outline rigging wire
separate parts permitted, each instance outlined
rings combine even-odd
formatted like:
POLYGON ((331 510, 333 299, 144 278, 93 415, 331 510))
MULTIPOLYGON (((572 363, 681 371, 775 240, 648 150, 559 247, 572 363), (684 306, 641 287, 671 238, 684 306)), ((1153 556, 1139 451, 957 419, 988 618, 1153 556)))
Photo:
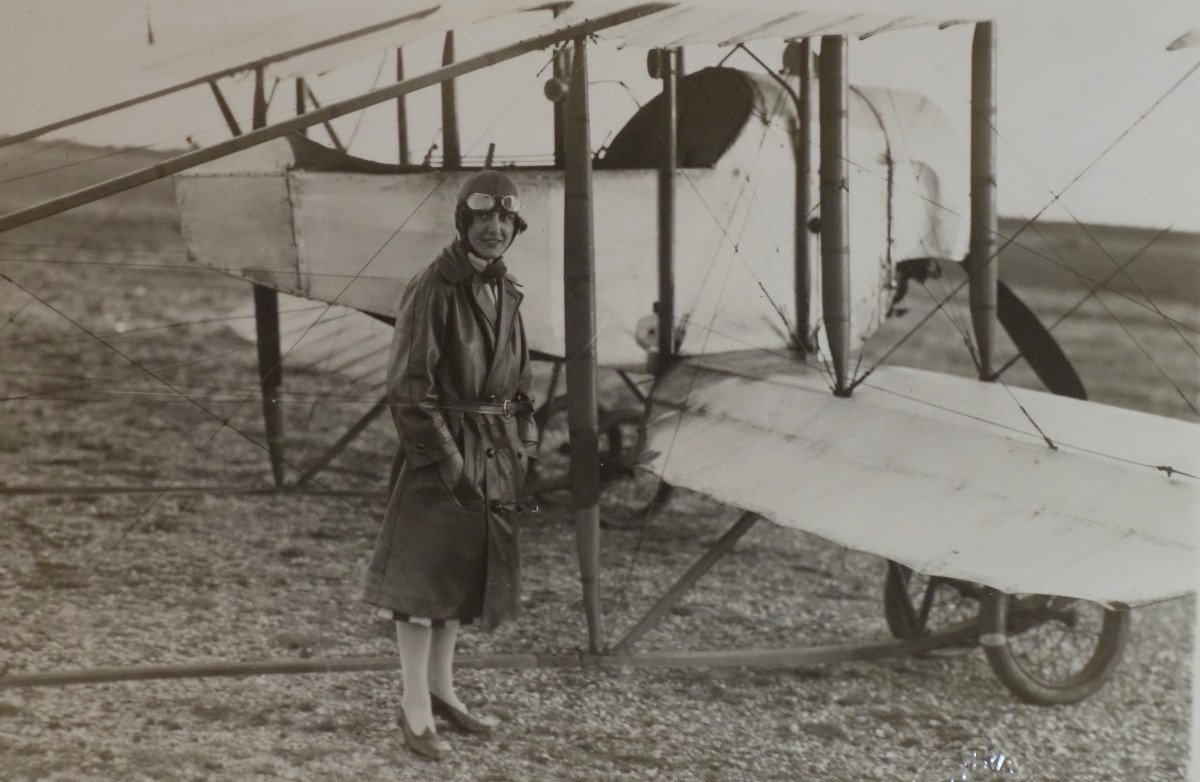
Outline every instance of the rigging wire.
MULTIPOLYGON (((1062 314, 1046 327, 1048 331, 1052 331, 1069 317, 1096 294, 1101 288, 1106 288, 1108 283, 1118 275, 1120 271, 1113 271, 1104 280, 1097 282, 1080 298, 1062 314)), ((1127 268, 1137 260, 1158 241, 1172 232, 1182 217, 1180 217, 1167 226, 1161 229, 1138 249, 1122 264, 1122 268, 1127 268)), ((1000 367, 995 373, 997 377, 1024 357, 1018 352, 1000 367)))
MULTIPOLYGON (((360 274, 374 259, 386 244, 391 241, 395 234, 399 232, 411 217, 411 213, 409 217, 404 221, 390 239, 371 257, 360 271, 360 273, 355 275, 339 274, 341 275, 314 275, 317 276, 344 277, 348 277, 352 283, 353 282, 359 279, 374 279, 372 276, 360 274)), ((510 103, 509 107, 506 111, 501 113, 483 132, 480 137, 481 138, 510 111, 513 105, 515 105, 517 101, 524 92, 524 91, 528 89, 529 84, 527 84, 524 90, 518 92, 510 103)), ((333 318, 324 318, 323 314, 314 321, 313 325, 328 323, 339 318, 344 317, 344 314, 333 318)), ((349 284, 341 290, 337 296, 335 296, 333 301, 324 305, 320 305, 318 308, 322 307, 327 311, 332 305, 349 286, 349 284)), ((432 194, 445 178, 443 175, 442 179, 435 187, 417 207, 413 211, 413 215, 417 211, 432 194)), ((99 265, 116 265, 139 266, 161 266, 163 265, 151 264, 96 264, 99 265)), ((296 342, 288 352, 290 353, 291 349, 294 349, 305 336, 312 327, 311 325, 296 341, 296 342)), ((29 398, 42 395, 47 392, 37 392, 34 394, 29 394, 22 397, 16 397, 15 399, 29 398)), ((80 390, 76 385, 71 388, 66 390, 73 390, 77 391, 80 390)), ((478 144, 480 140, 476 140, 474 144, 471 145, 472 148, 478 144)), ((200 361, 207 360, 207 357, 200 357, 202 358, 195 361, 200 361)), ((538 73, 540 74, 548 66, 544 66, 538 73)), ((98 381, 101 382, 112 378, 103 378, 98 381)), ((534 79, 529 82, 530 84, 537 78, 535 75, 534 79)), ((95 262, 78 262, 86 264, 95 262)), ((229 271, 239 271, 236 269, 229 269, 229 271)), ((56 391, 52 389, 48 392, 53 393, 56 391)), ((14 398, 3 400, 0 401, 9 401, 14 398)), ((18 260, 26 260, 24 259, 15 259, 18 260)), ((193 266, 192 269, 197 268, 193 266)))
MULTIPOLYGON (((119 331, 99 332, 104 336, 115 339, 138 335, 158 331, 165 331, 193 326, 249 320, 255 318, 252 314, 210 317, 140 327, 119 331)), ((37 346, 85 338, 86 334, 70 333, 49 337, 40 337, 14 340, 6 343, 10 346, 37 346)), ((306 312, 318 309, 323 305, 315 304, 314 305, 295 309, 281 310, 281 315, 306 312)))
MULTIPOLYGON (((0 277, 23 290, 31 296, 37 298, 39 303, 79 329, 123 359, 188 401, 207 415, 219 421, 221 425, 205 443, 209 443, 223 428, 229 428, 252 444, 265 452, 267 448, 248 434, 232 426, 229 421, 237 411, 224 417, 195 400, 191 399, 168 380, 106 340, 69 315, 46 300, 23 286, 1 271, 0 277)), ((345 499, 345 503, 362 513, 367 513, 364 509, 345 499)), ((151 503, 151 506, 163 495, 159 494, 151 503)), ((298 466, 287 464, 290 468, 298 470, 298 466)))
MULTIPOLYGON (((1200 358, 1200 350, 1189 340, 1183 334, 1174 323, 1136 281, 1126 270, 1127 265, 1119 264, 1108 250, 1091 231, 1086 225, 1079 221, 1071 211, 1064 204, 1063 207, 1086 235, 1092 240, 1115 269, 1113 274, 1123 276, 1129 281, 1150 307, 1172 330, 1194 355, 1200 358)), ((1113 313, 1114 320, 1117 317, 1113 313)))
MULTIPOLYGON (((1156 108, 1180 86, 1200 69, 1200 60, 1164 93, 1112 142, 1108 145, 1081 171, 1073 178, 1057 193, 1031 218, 1023 223, 1020 228, 1009 237, 987 258, 987 262, 992 261, 1056 202, 1105 156, 1111 151, 1156 108)), ((860 377, 851 384, 851 390, 894 352, 894 348, 889 351, 860 377)), ((951 292, 956 293, 964 287, 969 280, 969 276, 951 292)), ((1186 400, 1186 395, 1168 378, 1179 394, 1186 400)), ((941 309, 949 299, 942 299, 935 309, 941 309)), ((1188 407, 1199 414, 1194 404, 1188 400, 1188 407)), ((911 331, 901 338, 900 344, 907 340, 911 335, 911 331)), ((1124 324, 1120 324, 1123 330, 1133 338, 1124 324)), ((923 319, 914 329, 925 323, 928 319, 923 319)), ((1139 343, 1138 348, 1145 352, 1139 343)))
MULTIPOLYGON (((443 173, 424 197, 412 210, 384 242, 367 260, 359 269, 360 274, 365 271, 374 260, 416 214, 441 186, 448 177, 448 173, 443 173)), ((269 372, 277 371, 284 358, 291 353, 317 324, 321 323, 324 315, 351 286, 357 278, 356 276, 350 279, 325 307, 324 311, 303 332, 286 352, 282 352, 275 366, 268 368, 269 372)), ((476 141, 472 143, 468 149, 472 148, 508 113, 537 77, 536 76, 527 83, 523 89, 516 92, 508 107, 497 115, 476 141)), ((228 423, 241 409, 241 404, 235 410, 222 420, 222 425, 202 447, 206 447, 224 427, 229 427, 243 437, 269 453, 267 446, 260 444, 248 435, 228 423)), ((126 532, 122 533, 121 539, 139 523, 146 513, 164 494, 158 493, 151 501, 126 532)), ((364 515, 370 515, 367 511, 330 489, 330 491, 342 501, 354 508, 364 515)), ((136 361, 122 353, 114 346, 108 345, 112 350, 136 365, 136 361)), ((299 468, 291 464, 280 455, 281 462, 288 467, 299 472, 299 468)), ((192 402, 198 407, 211 415, 216 416, 197 402, 192 402)), ((314 478, 309 479, 322 488, 327 488, 314 478)), ((160 382, 175 390, 171 385, 161 378, 160 382)), ((103 344, 107 344, 100 337, 95 338, 103 344)), ((59 312, 63 317, 71 320, 66 314, 59 312)), ((0 277, 5 277, 1 272, 0 277)), ((82 325, 76 324, 82 329, 82 325)), ((187 396, 181 392, 181 396, 187 396)))
MULTIPOLYGON (((932 199, 919 199, 924 207, 926 217, 930 223, 931 231, 937 231, 938 219, 932 199)), ((928 233, 921 235, 919 241, 923 255, 928 258, 937 258, 944 254, 940 249, 930 247, 928 233)), ((953 323, 967 324, 969 317, 960 306, 947 309, 947 314, 953 323)), ((901 136, 899 140, 904 148, 903 159, 911 161, 912 157, 908 128, 900 126, 901 136)), ((892 109, 892 116, 898 120, 902 115, 896 103, 894 91, 888 90, 886 94, 892 109)), ((919 184, 925 170, 921 169, 915 174, 914 179, 919 184)), ((930 122, 928 132, 932 136, 936 126, 930 122)), ((934 105, 926 99, 923 105, 927 107, 934 105)), ((859 358, 860 364, 865 351, 860 351, 859 358)), ((857 376, 859 367, 857 365, 852 376, 857 376)), ((973 344, 970 349, 974 358, 974 349, 973 344)), ((934 181, 935 187, 939 184, 935 176, 934 181)), ((893 178, 895 178, 895 169, 893 168, 893 178)), ((924 141, 929 142, 928 136, 924 141)))
MULTIPOLYGON (((123 371, 101 377, 92 377, 72 378, 69 385, 41 389, 17 396, 0 397, 0 403, 36 400, 59 394, 88 390, 107 383, 123 380, 140 374, 140 367, 126 367, 123 371)), ((180 361, 154 367, 155 371, 164 371, 170 369, 178 369, 203 364, 254 348, 254 342, 241 344, 233 348, 204 354, 180 361)), ((327 323, 345 317, 349 313, 344 313, 325 321, 327 323)), ((38 377, 40 373, 21 373, 28 377, 38 377)), ((288 332, 288 336, 297 332, 300 328, 288 332)), ((0 370, 0 372, 11 373, 11 370, 0 370)), ((85 332, 85 337, 95 336, 85 332)), ((44 377, 55 377, 50 375, 40 375, 44 377)))
MULTIPOLYGON (((140 366, 138 362, 125 354, 113 345, 107 342, 102 338, 89 331, 86 327, 71 318, 65 312, 61 312, 60 309, 56 309, 45 300, 38 296, 38 300, 54 312, 59 314, 63 318, 75 325, 81 330, 87 332, 99 342, 104 345, 127 361, 131 363, 135 366, 139 366, 144 371, 171 389, 179 393, 179 395, 186 398, 186 395, 177 389, 165 379, 159 377, 144 367, 140 366)), ((204 411, 222 423, 211 436, 200 448, 202 450, 211 443, 211 441, 215 439, 217 434, 221 432, 225 428, 229 428, 240 435, 251 443, 259 447, 264 450, 268 450, 265 445, 260 444, 248 435, 230 424, 233 418, 241 409, 241 405, 227 416, 222 417, 213 411, 206 409, 203 404, 196 401, 190 401, 194 406, 204 411)), ((441 186, 447 177, 444 173, 443 176, 439 180, 420 202, 410 214, 391 235, 375 253, 371 255, 371 258, 366 261, 366 264, 362 265, 360 272, 365 271, 367 266, 371 264, 372 262, 383 249, 400 231, 420 208, 432 195, 441 186)), ((162 497, 163 493, 160 492, 152 498, 149 504, 145 506, 142 512, 141 511, 135 520, 122 532, 118 540, 114 545, 125 539, 126 535, 136 527, 149 511, 157 502, 162 497)), ((523 90, 517 92, 508 109, 498 115, 497 116, 496 120, 493 120, 492 124, 488 126, 484 132, 485 134, 505 115, 511 110, 512 104, 515 104, 518 97, 522 96, 524 91, 528 90, 528 83, 523 90)), ((330 492, 343 502, 357 510, 364 515, 370 516, 364 509, 338 494, 330 489, 330 492)), ((345 287, 334 297, 334 301, 327 303, 329 304, 325 306, 326 312, 336 301, 350 286, 356 277, 352 277, 345 287)), ((307 332, 311 330, 313 326, 318 324, 322 318, 319 314, 316 321, 302 333, 300 337, 288 352, 296 347, 305 336, 307 332)), ((0 278, 3 278, 20 288, 24 289, 29 295, 33 296, 36 295, 9 277, 0 271, 0 278)), ((295 465, 288 463, 286 459, 282 459, 283 463, 287 465, 290 469, 299 470, 295 465)), ((327 487, 323 487, 316 479, 312 479, 318 486, 322 486, 322 488, 329 488, 327 487)), ((280 355, 280 361, 282 361, 287 354, 280 355)), ((533 79, 530 79, 529 85, 533 83, 533 79)), ((478 145, 478 140, 474 143, 478 145)), ((273 370, 278 367, 272 367, 273 370)))
MULTIPOLYGON (((739 244, 743 233, 748 225, 750 212, 747 208, 737 242, 730 235, 726 225, 718 218, 687 171, 682 167, 678 168, 716 225, 733 248, 735 256, 741 260, 784 322, 785 333, 791 333, 786 319, 740 251, 739 244)), ((617 602, 623 608, 628 607, 628 591, 626 587, 632 580, 632 571, 638 560, 648 531, 655 503, 651 501, 644 509, 644 517, 630 557, 617 602)), ((716 332, 712 327, 720 313, 719 305, 734 267, 731 258, 707 324, 702 327, 704 333, 699 352, 704 353, 710 337, 716 332)), ((718 247, 711 257, 691 308, 696 308, 720 254, 718 247)), ((662 464, 663 473, 672 455, 682 422, 681 415, 676 421, 662 464)), ((735 211, 747 190, 754 191, 752 180, 748 174, 740 186, 735 202, 735 211)), ((683 403, 685 407, 690 399, 698 377, 693 377, 688 384, 683 403)), ((761 154, 768 135, 764 132, 756 151, 755 166, 761 154)), ((659 494, 666 482, 659 474, 654 496, 659 494)), ((665 141, 656 125, 654 131, 659 146, 665 141)), ((691 319, 685 315, 684 323, 691 319)))
MULTIPOLYGON (((352 144, 360 129, 366 110, 365 109, 357 113, 357 115, 354 127, 345 145, 345 150, 348 152, 352 144)), ((378 86, 383 70, 383 68, 389 53, 385 52, 381 57, 380 62, 373 80, 370 92, 373 92, 378 86)))
MULTIPOLYGON (((132 196, 132 192, 127 192, 122 194, 116 200, 116 204, 102 219, 103 223, 111 222, 130 201, 132 196)), ((30 305, 36 301, 36 296, 30 295, 17 311, 12 314, 3 324, 0 324, 0 333, 2 333, 15 322, 16 318, 30 305)), ((49 286, 49 284, 41 287, 44 292, 49 286)))
MULTIPOLYGON (((1200 352, 1180 331, 1174 319, 1168 317, 1125 269, 1128 264, 1122 265, 1117 262, 1107 248, 1084 222, 1063 202, 1059 201, 1060 205, 1073 222, 1092 242, 1112 265, 1117 267, 1117 273, 1106 278, 1106 283, 1118 275, 1123 275, 1143 297, 1150 309, 1166 322, 1192 352, 1200 358, 1200 352)), ((1113 148, 1168 97, 1200 68, 1199 60, 1146 110, 1094 160, 1069 183, 1068 187, 1081 177, 1113 148)), ((989 127, 1038 182, 1053 197, 1051 203, 1058 200, 1062 193, 1055 195, 1053 188, 1048 185, 1038 172, 998 129, 990 117, 987 121, 989 127)), ((969 104, 970 99, 950 78, 924 47, 917 44, 929 61, 969 104)), ((1049 205, 1031 219, 1036 221, 1049 205)), ((1063 263, 1063 267, 1074 273, 1069 264, 1063 263)), ((1112 318, 1116 321, 1116 315, 1110 311, 1112 318)), ((1082 279, 1087 279, 1085 275, 1079 274, 1082 279)), ((1044 238, 1048 246, 1053 246, 1044 238)))
MULTIPOLYGON (((193 263, 149 263, 126 261, 95 261, 64 258, 24 257, 0 257, 0 262, 9 263, 21 263, 86 266, 159 270, 175 272, 184 271, 201 273, 206 272, 217 272, 229 274, 252 273, 279 273, 279 268, 245 266, 229 267, 204 266, 193 263)), ((395 281, 394 276, 306 271, 305 276, 326 279, 351 278, 362 280, 380 280, 395 281)))
MULTIPOLYGON (((1040 215, 1036 215, 1023 223, 1018 230, 1009 236, 998 231, 992 232, 995 237, 1003 241, 1004 245, 999 251, 1006 249, 1008 245, 1012 245, 1048 262, 1061 267, 1069 273, 1082 280, 1094 283, 1094 279, 1066 264, 1018 240, 1021 233, 1030 228, 1040 233, 1036 220, 1040 215)), ((965 215, 961 214, 950 207, 921 193, 902 188, 900 189, 906 194, 921 200, 951 215, 963 220, 967 219, 965 215)), ((1126 299, 1143 309, 1153 311, 1149 305, 1117 289, 1108 287, 1109 292, 1126 299)), ((847 164, 871 176, 879 178, 879 174, 849 158, 842 157, 847 164)), ((1200 328, 1193 327, 1165 314, 1177 327, 1200 334, 1200 328)))
MULTIPOLYGON (((901 398, 955 415, 1019 434, 1025 437, 1034 437, 1029 432, 1013 426, 952 408, 924 399, 871 383, 864 382, 863 385, 874 390, 901 398)), ((1159 465, 1130 459, 1113 454, 1094 450, 1081 446, 1059 440, 1056 444, 1058 448, 1075 450, 1103 458, 1164 473, 1168 476, 1179 475, 1200 481, 1200 476, 1196 476, 1168 465, 1159 465)), ((1037 441, 1042 437, 1036 437, 1037 441)))
MULTIPOLYGON (((165 144, 178 142, 181 134, 173 134, 138 146, 115 149, 79 160, 56 165, 35 171, 0 180, 1 185, 51 172, 86 164, 115 156, 150 150, 151 148, 165 144)), ((184 135, 189 140, 211 133, 228 132, 230 126, 225 122, 204 127, 184 135)), ((289 108, 271 109, 268 102, 268 108, 265 116, 272 119, 290 119, 295 115, 289 108)), ((44 149, 72 142, 68 139, 50 144, 39 142, 30 142, 44 149)), ((250 116, 244 113, 233 115, 239 124, 249 124, 250 116)), ((20 160, 33 156, 36 152, 16 159, 20 160)), ((279 81, 278 77, 272 89, 272 94, 279 81)), ((1 168, 16 160, 0 164, 1 168)), ((343 95, 333 102, 352 95, 343 95)), ((359 95, 357 89, 353 95, 359 95)))

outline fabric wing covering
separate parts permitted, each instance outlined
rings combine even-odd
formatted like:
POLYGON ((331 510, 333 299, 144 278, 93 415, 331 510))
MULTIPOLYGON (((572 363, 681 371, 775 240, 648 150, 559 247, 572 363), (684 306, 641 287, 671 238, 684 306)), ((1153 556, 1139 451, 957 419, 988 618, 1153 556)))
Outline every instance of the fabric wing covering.
POLYGON ((307 75, 390 49, 414 39, 490 20, 532 11, 520 37, 530 37, 615 12, 639 8, 658 9, 638 20, 604 30, 601 37, 630 45, 664 47, 700 43, 729 45, 752 40, 840 34, 868 37, 882 32, 919 26, 938 26, 990 18, 1013 11, 1017 3, 994 0, 912 0, 890 3, 819 0, 758 0, 751 6, 714 0, 676 0, 672 3, 625 0, 577 0, 556 18, 545 12, 552 4, 535 0, 358 0, 332 5, 324 0, 220 0, 196 5, 154 0, 145 5, 157 33, 157 42, 141 65, 161 78, 184 80, 345 35, 346 40, 269 64, 268 73, 277 78, 307 75))
POLYGON ((1017 0, 911 0, 889 3, 824 0, 757 0, 753 5, 716 0, 676 0, 672 2, 636 2, 632 0, 576 0, 570 3, 548 3, 543 0, 353 0, 332 4, 325 0, 207 0, 203 3, 155 0, 134 4, 108 3, 109 27, 120 34, 96 36, 85 14, 77 14, 70 0, 15 0, 10 18, 22 22, 0 30, 0 52, 18 69, 58 67, 59 50, 48 51, 30 31, 53 28, 72 62, 70 95, 55 96, 53 116, 39 117, 36 125, 172 86, 263 66, 269 80, 309 76, 428 37, 495 19, 513 20, 493 36, 496 47, 616 12, 646 11, 639 19, 600 31, 597 37, 620 44, 661 47, 698 43, 729 45, 752 40, 840 34, 864 37, 916 26, 943 26, 1019 13, 1033 5, 1017 0), (565 6, 556 18, 548 11, 565 6))
POLYGON ((791 358, 746 352, 688 359, 676 366, 655 391, 649 425, 650 467, 667 481, 760 514, 781 525, 815 533, 836 543, 898 561, 923 573, 980 582, 1010 593, 1056 594, 1108 603, 1142 604, 1194 591, 1197 572, 1195 521, 1199 505, 1200 425, 1110 406, 914 369, 881 367, 847 399, 833 397, 822 373, 791 358))
MULTIPOLYGON (((1024 3, 989 0, 911 0, 883 3, 873 0, 757 0, 753 3, 732 3, 727 0, 676 0, 659 12, 604 31, 603 38, 641 47, 674 47, 698 44, 732 45, 762 39, 787 39, 826 35, 849 35, 865 38, 888 31, 923 26, 945 26, 958 23, 991 19, 1031 8, 1024 3)), ((644 4, 625 0, 584 0, 574 3, 555 22, 569 24, 611 12, 644 4)))

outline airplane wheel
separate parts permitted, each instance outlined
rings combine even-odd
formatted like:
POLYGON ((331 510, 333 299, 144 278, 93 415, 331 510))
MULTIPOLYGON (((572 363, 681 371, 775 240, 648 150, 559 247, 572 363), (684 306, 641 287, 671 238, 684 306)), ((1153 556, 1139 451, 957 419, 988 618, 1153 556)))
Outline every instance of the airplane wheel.
POLYGON ((972 620, 978 615, 983 588, 973 583, 947 578, 926 576, 898 563, 889 560, 883 590, 884 617, 889 630, 895 638, 907 640, 925 636, 956 623, 972 620))
MULTIPOLYGON (((640 409, 622 409, 610 412, 598 405, 602 518, 614 520, 617 526, 642 518, 665 503, 669 489, 652 474, 638 466, 637 460, 645 445, 644 415, 640 409)), ((569 505, 570 489, 568 473, 570 452, 567 407, 567 397, 563 395, 554 398, 535 411, 535 420, 538 424, 541 438, 538 461, 528 480, 530 491, 548 504, 569 505)))
POLYGON ((1111 609, 1090 601, 1050 595, 1007 595, 996 590, 990 590, 984 601, 984 629, 980 639, 991 667, 1002 683, 1023 701, 1039 705, 1071 704, 1080 701, 1096 691, 1113 676, 1128 640, 1131 618, 1130 611, 1111 609))

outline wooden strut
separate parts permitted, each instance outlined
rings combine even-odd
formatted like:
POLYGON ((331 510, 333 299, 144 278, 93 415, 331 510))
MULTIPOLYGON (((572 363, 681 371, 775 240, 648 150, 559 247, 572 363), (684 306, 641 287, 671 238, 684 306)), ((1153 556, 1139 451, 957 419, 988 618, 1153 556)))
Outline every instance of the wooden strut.
MULTIPOLYGON (((982 625, 977 618, 950 626, 939 632, 914 639, 790 648, 752 648, 736 650, 678 651, 663 650, 636 654, 538 653, 505 653, 455 656, 455 666, 459 669, 589 669, 729 667, 790 668, 873 660, 912 654, 967 641, 977 642, 982 625)), ((241 661, 215 661, 175 665, 110 667, 37 673, 12 673, 0 675, 0 689, 138 681, 289 674, 318 674, 399 670, 400 662, 396 655, 377 656, 241 661)))
MULTIPOLYGON (((282 409, 278 398, 282 377, 282 356, 279 315, 278 294, 274 289, 254 283, 253 292, 256 332, 256 343, 265 435, 274 485, 281 488, 284 484, 286 464, 283 449, 283 424, 282 409)), ((262 66, 255 69, 255 77, 252 121, 255 131, 266 126, 268 105, 265 95, 265 74, 262 66)))
POLYGON ((812 243, 807 223, 813 210, 812 195, 812 153, 813 143, 812 108, 811 39, 806 38, 791 46, 795 59, 791 66, 799 81, 799 87, 795 104, 798 117, 795 145, 794 286, 796 320, 793 346, 802 360, 813 350, 810 344, 813 278, 812 243))
MULTIPOLYGON (((553 144, 554 168, 561 171, 565 166, 565 148, 564 143, 565 121, 565 101, 559 100, 553 102, 553 144)), ((554 79, 564 82, 568 80, 571 71, 569 57, 566 48, 562 47, 554 56, 552 64, 552 74, 554 79)), ((554 18, 558 17, 568 5, 563 4, 554 6, 550 9, 554 18)))
MULTIPOLYGON (((297 77, 295 80, 295 96, 296 116, 301 116, 307 111, 306 100, 306 83, 304 77, 297 77)), ((307 129, 300 131, 302 136, 307 136, 307 129)))
MULTIPOLYGON (((280 494, 280 489, 276 487, 202 484, 192 485, 173 484, 165 485, 111 485, 61 484, 57 485, 30 484, 0 486, 0 496, 75 496, 80 497, 128 494, 196 494, 218 496, 251 496, 280 494)), ((303 496, 367 496, 374 497, 387 496, 385 492, 377 490, 339 490, 315 488, 297 488, 293 486, 285 486, 282 491, 303 496)))
POLYGON ((242 135, 242 131, 227 101, 215 80, 208 82, 222 114, 232 135, 236 137, 242 135))
POLYGON ((658 257, 658 298, 656 307, 658 318, 658 341, 655 374, 660 376, 670 368, 675 352, 675 177, 677 166, 678 106, 676 71, 677 61, 675 50, 659 49, 658 54, 658 75, 662 82, 662 95, 664 102, 664 126, 660 129, 659 140, 661 145, 657 183, 658 257))
MULTIPOLYGON (((441 84, 441 107, 443 150, 443 168, 449 170, 458 170, 462 168, 462 162, 457 110, 456 92, 454 79, 446 79, 441 84)), ((442 66, 449 66, 454 62, 455 52, 453 31, 447 31, 444 38, 442 58, 442 66)))
POLYGON ((996 71, 995 22, 976 22, 972 46, 971 127, 970 168, 971 172, 970 211, 970 246, 966 266, 969 276, 969 304, 978 352, 980 379, 994 380, 993 365, 997 311, 998 281, 996 183, 996 134, 995 129, 996 71))
POLYGON ((844 36, 824 36, 818 63, 819 71, 821 240, 821 273, 823 318, 836 381, 834 394, 849 397, 850 303, 848 212, 848 104, 846 41, 844 36))
MULTIPOLYGON (((347 147, 343 144, 332 125, 330 121, 326 120, 322 124, 331 141, 338 150, 343 153, 347 153, 347 147)), ((317 98, 310 85, 305 82, 304 87, 309 100, 317 110, 322 107, 317 98)))
POLYGON ((564 123, 565 168, 564 177, 564 294, 566 370, 570 453, 569 474, 581 580, 590 652, 600 652, 604 637, 599 590, 599 556, 600 546, 598 418, 597 407, 596 318, 592 183, 586 38, 580 37, 574 40, 571 77, 567 95, 564 123))
POLYGON ((303 486, 322 470, 348 446, 380 415, 388 408, 386 394, 359 418, 344 434, 307 468, 301 476, 295 480, 294 486, 303 486))
POLYGON ((668 590, 651 608, 642 618, 613 648, 613 654, 624 654, 658 623, 689 589, 693 586, 726 554, 731 550, 738 540, 756 524, 762 517, 754 512, 745 512, 732 527, 723 534, 668 590))
MULTIPOLYGON (((397 127, 398 159, 399 165, 406 166, 411 164, 408 131, 406 97, 402 95, 396 98, 397 127)), ((396 79, 398 83, 404 81, 404 69, 403 48, 396 48, 396 79)))
POLYGON ((40 220, 84 204, 146 184, 323 122, 376 105, 462 75, 512 59, 520 55, 624 23, 671 7, 669 3, 646 3, 517 42, 424 74, 356 96, 217 144, 189 152, 44 202, 0 216, 0 232, 40 220))

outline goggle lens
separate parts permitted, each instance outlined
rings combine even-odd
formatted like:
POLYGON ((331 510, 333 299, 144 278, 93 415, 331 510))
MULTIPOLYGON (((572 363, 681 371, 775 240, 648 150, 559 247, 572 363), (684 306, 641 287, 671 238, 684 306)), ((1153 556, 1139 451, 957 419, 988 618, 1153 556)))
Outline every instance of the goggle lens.
POLYGON ((515 195, 495 196, 484 193, 471 193, 466 200, 466 204, 471 211, 486 212, 495 208, 497 204, 507 212, 518 213, 520 208, 519 198, 515 195))

